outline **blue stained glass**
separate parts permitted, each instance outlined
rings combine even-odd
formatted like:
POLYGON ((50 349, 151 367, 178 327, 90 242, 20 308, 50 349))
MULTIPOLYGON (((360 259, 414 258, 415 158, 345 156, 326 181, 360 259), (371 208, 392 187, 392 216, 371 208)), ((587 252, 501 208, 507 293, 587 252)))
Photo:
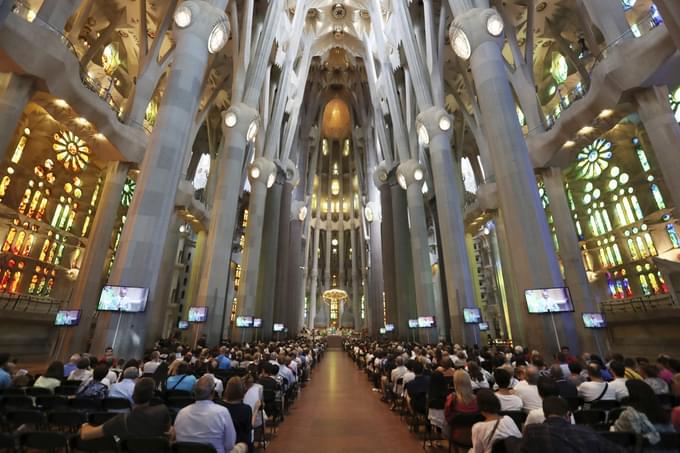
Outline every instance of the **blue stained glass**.
POLYGON ((680 248, 680 238, 679 238, 674 224, 671 223, 666 225, 666 230, 673 247, 674 248, 680 248))

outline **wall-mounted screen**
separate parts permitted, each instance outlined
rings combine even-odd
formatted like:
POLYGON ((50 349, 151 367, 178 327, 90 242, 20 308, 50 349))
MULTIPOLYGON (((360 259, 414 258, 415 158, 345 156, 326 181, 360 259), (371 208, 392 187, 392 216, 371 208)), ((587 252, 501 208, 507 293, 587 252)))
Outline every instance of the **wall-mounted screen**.
POLYGON ((134 313, 139 312, 145 312, 149 290, 148 288, 106 285, 102 290, 97 308, 100 311, 117 311, 134 313))
POLYGON ((380 328, 379 333, 380 331, 380 334, 384 335, 386 333, 386 329, 383 327, 384 328, 380 328))
POLYGON ((243 328, 249 328, 253 326, 253 318, 250 316, 238 316, 236 319, 236 327, 243 328))
POLYGON ((385 330, 386 332, 390 332, 394 331, 395 327, 394 324, 385 324, 385 330))
POLYGON ((189 322, 185 320, 182 320, 178 321, 178 329, 181 330, 187 330, 189 327, 189 322))
POLYGON ((479 326, 480 331, 487 331, 489 330, 489 326, 487 322, 480 322, 478 326, 479 326))
POLYGON ((420 316, 422 317, 418 317, 418 327, 421 328, 429 328, 436 327, 436 321, 434 316, 420 316))
POLYGON ((81 310, 77 309, 73 310, 59 310, 56 315, 54 323, 55 326, 64 326, 69 327, 78 325, 80 320, 81 310))
POLYGON ((256 328, 260 328, 262 325, 262 319, 260 318, 254 318, 253 321, 253 327, 256 328))
POLYGON ((412 329, 414 328, 418 328, 418 319, 409 319, 408 322, 408 327, 412 329))
POLYGON ((464 324, 478 324, 482 321, 481 310, 478 308, 463 308, 464 320, 464 324))
POLYGON ((273 331, 276 332, 283 332, 285 328, 284 324, 280 323, 274 323, 273 326, 273 331))
POLYGON ((607 324, 603 314, 601 313, 582 313, 582 319, 585 327, 592 329, 598 329, 607 327, 607 324))
POLYGON ((529 313, 535 314, 548 313, 570 312, 574 311, 573 305, 571 301, 569 290, 565 287, 558 287, 556 288, 530 289, 525 291, 525 297, 529 313))
POLYGON ((207 321, 208 311, 208 307, 190 307, 188 314, 188 323, 204 323, 207 321))

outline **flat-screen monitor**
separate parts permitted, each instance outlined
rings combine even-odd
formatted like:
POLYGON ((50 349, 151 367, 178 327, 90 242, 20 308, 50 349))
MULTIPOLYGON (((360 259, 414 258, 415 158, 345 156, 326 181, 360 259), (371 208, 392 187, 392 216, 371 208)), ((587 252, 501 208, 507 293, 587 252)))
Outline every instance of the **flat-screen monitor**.
POLYGON ((109 285, 105 285, 102 290, 97 308, 100 311, 117 311, 134 313, 145 311, 148 297, 149 289, 140 287, 133 287, 109 285))
POLYGON ((574 311, 574 309, 568 288, 564 287, 559 287, 555 288, 531 289, 525 291, 525 297, 529 313, 534 314, 549 313, 570 312, 574 311))
POLYGON ((463 308, 464 320, 464 324, 478 324, 482 321, 481 310, 478 308, 463 308))
POLYGON ((418 319, 409 319, 408 322, 408 327, 412 329, 414 328, 418 328, 418 319))
POLYGON ((188 314, 188 323, 204 323, 207 321, 208 311, 208 307, 202 306, 200 307, 190 307, 188 314))
POLYGON ((395 327, 394 324, 385 324, 385 330, 386 332, 390 332, 394 331, 395 327))
POLYGON ((383 327, 384 328, 380 328, 380 334, 383 335, 386 333, 386 329, 383 327))
POLYGON ((489 326, 487 322, 481 322, 478 324, 480 331, 487 331, 489 330, 489 326))
POLYGON ((249 328, 253 326, 253 318, 250 316, 238 316, 236 319, 236 327, 243 328, 249 328))
POLYGON ((606 328, 607 324, 603 314, 601 313, 583 313, 582 318, 585 328, 595 329, 606 328))
POLYGON ((178 329, 181 330, 187 330, 189 327, 189 322, 185 320, 182 320, 178 321, 178 329))
POLYGON ((54 323, 55 326, 64 326, 69 327, 78 325, 80 320, 81 310, 77 309, 72 310, 59 310, 56 315, 54 323))
POLYGON ((283 332, 285 328, 284 324, 280 323, 274 323, 273 326, 273 331, 276 332, 283 332))
POLYGON ((420 328, 429 328, 436 327, 436 321, 434 316, 422 316, 417 319, 419 329, 420 328))
POLYGON ((260 318, 254 318, 253 321, 253 325, 252 327, 256 328, 260 328, 262 325, 262 319, 260 318))

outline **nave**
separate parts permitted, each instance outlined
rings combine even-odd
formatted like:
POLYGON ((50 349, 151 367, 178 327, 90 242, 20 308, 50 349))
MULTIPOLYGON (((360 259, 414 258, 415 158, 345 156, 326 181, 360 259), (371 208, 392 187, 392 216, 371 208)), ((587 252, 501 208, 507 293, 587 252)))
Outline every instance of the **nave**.
POLYGON ((387 452, 396 453, 415 452, 421 449, 419 441, 399 420, 398 415, 391 416, 377 395, 373 393, 364 373, 360 372, 350 358, 340 349, 331 347, 326 352, 323 359, 315 370, 311 381, 302 392, 300 397, 279 429, 274 441, 265 451, 275 453, 338 453, 342 452, 363 453, 387 452))

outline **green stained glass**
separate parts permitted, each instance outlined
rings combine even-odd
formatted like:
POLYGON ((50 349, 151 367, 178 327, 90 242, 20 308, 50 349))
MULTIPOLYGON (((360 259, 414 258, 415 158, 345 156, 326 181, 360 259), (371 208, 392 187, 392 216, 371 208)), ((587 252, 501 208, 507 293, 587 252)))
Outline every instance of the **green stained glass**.
POLYGON ((594 179, 600 176, 609 165, 609 161, 613 155, 612 148, 612 143, 602 138, 598 138, 593 143, 582 149, 577 156, 576 177, 586 179, 594 179))
POLYGON ((680 87, 678 87, 673 93, 669 94, 669 99, 676 121, 680 123, 680 87))
POLYGON ((633 239, 629 238, 627 240, 627 245, 633 261, 640 259, 640 257, 638 253, 637 248, 633 239))
POLYGON ((646 244, 651 254, 651 255, 655 256, 658 254, 652 238, 650 234, 651 233, 645 233, 643 236, 646 244))
POLYGON ((660 189, 657 184, 650 184, 650 189, 657 205, 659 209, 665 209, 666 207, 665 202, 661 193, 660 189))
POLYGON ((644 217, 644 215, 637 198, 634 194, 629 198, 631 198, 631 202, 635 211, 638 220, 642 220, 644 217))
POLYGON ((614 255, 616 260, 616 262, 618 265, 622 265, 623 263, 622 257, 618 244, 614 244, 612 248, 613 248, 614 255))
POLYGON ((647 281, 646 277, 644 275, 640 275, 639 279, 642 290, 645 296, 646 295, 651 295, 652 293, 648 284, 647 281))
POLYGON ((666 230, 673 247, 674 248, 680 248, 680 239, 676 231, 675 226, 674 224, 667 224, 666 226, 666 230))
POLYGON ((130 206, 136 187, 136 182, 132 179, 128 178, 125 183, 123 187, 121 200, 121 204, 126 207, 130 206))

